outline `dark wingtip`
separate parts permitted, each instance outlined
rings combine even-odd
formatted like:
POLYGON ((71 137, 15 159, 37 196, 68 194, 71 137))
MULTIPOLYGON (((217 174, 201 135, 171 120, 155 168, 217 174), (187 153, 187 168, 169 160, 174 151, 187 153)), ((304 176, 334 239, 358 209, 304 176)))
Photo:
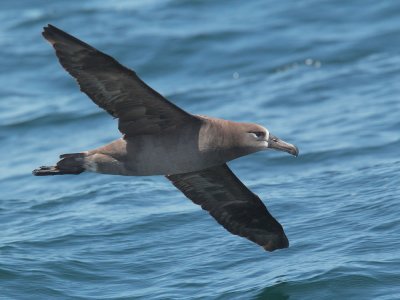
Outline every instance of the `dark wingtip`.
POLYGON ((51 42, 52 38, 54 39, 55 38, 58 36, 69 36, 69 35, 60 29, 55 26, 48 24, 47 26, 43 27, 43 31, 42 33, 43 37, 51 42))
POLYGON ((276 239, 268 241, 268 243, 262 246, 266 251, 270 251, 271 252, 275 250, 287 248, 289 247, 289 242, 285 234, 283 234, 280 238, 276 240, 276 239))
POLYGON ((55 27, 50 24, 47 24, 49 25, 43 27, 42 36, 46 39, 48 39, 50 34, 50 30, 55 27))
POLYGON ((46 25, 48 26, 43 27, 43 31, 42 34, 44 38, 50 42, 53 46, 57 43, 73 44, 74 43, 92 50, 96 50, 91 46, 73 36, 62 30, 50 24, 46 25))
POLYGON ((44 32, 45 31, 53 29, 59 30, 59 29, 51 24, 47 24, 47 25, 43 27, 44 32))
POLYGON ((43 29, 42 35, 46 37, 46 35, 56 32, 60 32, 61 30, 58 28, 50 24, 47 24, 47 26, 44 26, 43 29))

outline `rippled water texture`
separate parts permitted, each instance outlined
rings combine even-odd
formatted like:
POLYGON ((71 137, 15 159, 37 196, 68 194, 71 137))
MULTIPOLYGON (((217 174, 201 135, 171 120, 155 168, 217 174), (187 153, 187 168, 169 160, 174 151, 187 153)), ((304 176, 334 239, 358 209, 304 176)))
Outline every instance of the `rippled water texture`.
POLYGON ((35 1, 0 1, 0 138, 1 142, 0 181, 0 297, 7 299, 400 299, 400 192, 400 36, 399 1, 177 1, 35 1), (31 169, 55 162, 59 154, 91 149, 119 137, 116 122, 81 93, 75 83, 59 65, 51 48, 40 35, 43 25, 53 24, 75 35, 117 58, 122 63, 132 68, 148 83, 172 101, 189 112, 263 124, 279 137, 298 145, 301 154, 297 159, 281 153, 259 153, 232 162, 230 166, 246 184, 264 200, 273 215, 283 224, 291 244, 290 248, 269 253, 244 239, 229 234, 206 213, 188 200, 162 177, 125 177, 90 174, 40 178, 31 176, 31 169))

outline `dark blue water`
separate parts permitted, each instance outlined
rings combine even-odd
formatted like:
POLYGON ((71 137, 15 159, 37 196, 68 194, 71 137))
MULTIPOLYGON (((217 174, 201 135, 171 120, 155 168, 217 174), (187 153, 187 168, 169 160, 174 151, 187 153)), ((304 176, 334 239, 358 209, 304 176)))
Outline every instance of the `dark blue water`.
POLYGON ((1 1, 0 6, 0 224, 0 298, 9 299, 400 299, 400 36, 399 1, 197 1, 37 1, 1 1), (188 200, 162 177, 126 177, 91 174, 38 178, 30 174, 35 167, 55 163, 59 154, 92 149, 119 137, 116 121, 89 100, 60 66, 51 48, 40 35, 42 26, 52 23, 114 56, 122 63, 136 70, 143 79, 169 99, 189 112, 263 124, 273 133, 299 147, 300 155, 297 159, 275 152, 258 153, 232 162, 230 166, 246 184, 264 200, 273 215, 283 224, 291 244, 290 248, 269 253, 244 239, 229 234, 206 213, 188 200))

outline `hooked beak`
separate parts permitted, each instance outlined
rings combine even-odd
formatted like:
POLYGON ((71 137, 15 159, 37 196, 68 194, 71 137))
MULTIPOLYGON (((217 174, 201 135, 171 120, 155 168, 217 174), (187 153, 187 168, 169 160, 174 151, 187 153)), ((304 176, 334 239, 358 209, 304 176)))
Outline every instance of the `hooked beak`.
POLYGON ((287 152, 297 157, 299 153, 299 152, 298 148, 294 145, 281 140, 275 136, 271 134, 269 134, 268 143, 268 148, 274 149, 275 150, 287 152))

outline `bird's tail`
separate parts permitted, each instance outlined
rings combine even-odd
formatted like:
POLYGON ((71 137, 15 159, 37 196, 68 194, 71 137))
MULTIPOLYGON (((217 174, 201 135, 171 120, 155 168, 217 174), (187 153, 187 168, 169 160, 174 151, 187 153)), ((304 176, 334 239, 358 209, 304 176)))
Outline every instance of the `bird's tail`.
POLYGON ((85 153, 73 153, 67 154, 60 155, 60 161, 54 166, 43 166, 33 171, 33 175, 37 176, 60 175, 69 174, 73 174, 77 175, 85 171, 84 163, 84 159, 86 155, 85 153))

